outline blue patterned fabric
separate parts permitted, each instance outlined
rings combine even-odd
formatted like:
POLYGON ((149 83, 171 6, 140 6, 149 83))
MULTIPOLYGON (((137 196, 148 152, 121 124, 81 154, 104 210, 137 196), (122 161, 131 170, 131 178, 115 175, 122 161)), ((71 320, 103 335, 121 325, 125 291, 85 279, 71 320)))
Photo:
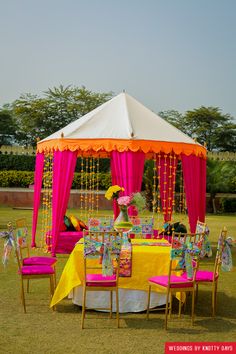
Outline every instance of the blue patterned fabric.
POLYGON ((90 231, 95 231, 106 232, 113 231, 114 229, 114 222, 113 218, 104 216, 105 217, 95 217, 89 218, 88 223, 88 227, 90 231))
POLYGON ((6 231, 0 232, 0 238, 2 238, 5 240, 4 245, 3 251, 2 262, 5 268, 7 266, 10 256, 11 252, 13 247, 15 247, 15 242, 14 237, 12 224, 10 222, 8 225, 8 231, 6 231))
POLYGON ((227 272, 232 270, 233 266, 231 250, 232 244, 232 240, 231 238, 227 238, 224 242, 222 252, 222 262, 221 267, 222 271, 223 271, 227 272))
POLYGON ((200 255, 201 251, 200 244, 197 245, 196 243, 188 241, 185 242, 180 239, 174 239, 172 241, 171 256, 170 254, 171 260, 178 260, 178 263, 176 267, 176 270, 186 270, 188 280, 193 278, 193 259, 197 259, 200 255))
POLYGON ((100 263, 102 264, 102 274, 107 276, 113 274, 113 259, 119 257, 121 250, 122 240, 119 236, 109 238, 105 235, 104 242, 90 238, 89 236, 85 236, 84 239, 84 257, 87 258, 96 258, 100 259, 100 263))
POLYGON ((130 231, 131 234, 141 234, 145 236, 147 234, 153 234, 153 229, 154 221, 153 217, 144 217, 130 216, 130 220, 133 225, 132 229, 130 231))

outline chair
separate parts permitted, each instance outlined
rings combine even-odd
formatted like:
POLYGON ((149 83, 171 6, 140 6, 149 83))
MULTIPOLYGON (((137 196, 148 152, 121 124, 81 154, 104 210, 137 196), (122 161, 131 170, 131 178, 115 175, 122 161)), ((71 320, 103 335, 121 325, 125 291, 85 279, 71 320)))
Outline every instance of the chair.
MULTIPOLYGON (((27 225, 26 218, 21 218, 23 219, 17 219, 16 222, 16 241, 19 248, 20 256, 21 261, 22 259, 22 265, 25 266, 52 266, 54 269, 54 284, 56 287, 56 280, 55 265, 57 261, 57 258, 53 257, 41 256, 30 256, 29 246, 27 241, 28 237, 28 230, 27 225), (24 253, 26 254, 26 257, 23 257, 24 253)), ((29 282, 27 282, 27 292, 29 292, 29 282)))
POLYGON ((96 232, 104 231, 102 232, 114 231, 114 220, 112 216, 108 215, 100 215, 102 216, 98 216, 90 217, 88 220, 88 229, 91 231, 98 231, 96 232))
MULTIPOLYGON (((20 249, 16 244, 15 250, 18 266, 18 273, 21 277, 21 296, 22 304, 24 308, 24 312, 26 313, 25 293, 24 290, 24 280, 28 281, 32 279, 36 279, 47 278, 50 280, 50 289, 51 297, 53 296, 54 290, 54 279, 55 271, 53 267, 48 265, 23 265, 23 261, 21 257, 20 249)), ((55 309, 53 306, 53 310, 55 309)))
POLYGON ((86 308, 86 295, 87 291, 110 291, 110 308, 100 308, 96 310, 110 310, 110 318, 112 318, 112 301, 113 291, 116 291, 116 311, 117 327, 119 327, 119 306, 118 289, 119 273, 120 255, 122 239, 122 232, 116 232, 112 231, 106 232, 95 232, 89 231, 88 234, 84 233, 84 276, 83 289, 82 312, 82 318, 81 327, 84 328, 84 324, 86 308))
POLYGON ((130 221, 133 225, 132 229, 129 232, 129 234, 134 236, 131 238, 145 238, 143 239, 149 238, 153 238, 153 234, 154 218, 152 217, 143 217, 135 216, 131 216, 129 217, 130 221))
POLYGON ((148 297, 147 312, 147 319, 149 319, 150 305, 150 298, 152 286, 155 286, 166 293, 165 320, 165 328, 167 331, 168 312, 171 318, 172 306, 172 296, 180 292, 179 305, 179 317, 181 317, 181 311, 183 296, 184 293, 191 293, 192 295, 191 322, 193 326, 194 322, 194 317, 195 295, 195 278, 198 261, 200 250, 194 243, 190 241, 185 241, 187 240, 179 235, 172 238, 171 248, 170 253, 170 259, 169 270, 168 274, 159 276, 154 276, 148 279, 149 285, 148 297), (181 275, 184 268, 186 267, 188 275, 188 279, 181 275), (194 258, 195 262, 192 261, 194 258))
POLYGON ((20 254, 23 262, 23 265, 47 265, 52 266, 57 262, 57 258, 55 257, 39 256, 30 256, 29 246, 27 241, 28 231, 26 220, 27 219, 24 218, 16 220, 16 230, 17 244, 18 242, 20 254), (23 257, 23 252, 26 251, 26 253, 27 257, 23 257))
MULTIPOLYGON (((214 268, 213 271, 197 269, 196 276, 196 299, 198 295, 198 287, 199 285, 212 286, 212 317, 215 317, 216 311, 217 290, 219 275, 220 266, 222 262, 222 254, 227 234, 227 230, 224 228, 221 232, 219 237, 217 250, 214 264, 214 268)), ((186 276, 185 273, 184 276, 186 276)))
POLYGON ((204 237, 204 235, 203 234, 198 232, 194 233, 190 233, 186 232, 186 233, 177 232, 173 231, 172 234, 172 240, 174 239, 181 240, 182 243, 191 242, 197 245, 198 244, 203 241, 204 237))

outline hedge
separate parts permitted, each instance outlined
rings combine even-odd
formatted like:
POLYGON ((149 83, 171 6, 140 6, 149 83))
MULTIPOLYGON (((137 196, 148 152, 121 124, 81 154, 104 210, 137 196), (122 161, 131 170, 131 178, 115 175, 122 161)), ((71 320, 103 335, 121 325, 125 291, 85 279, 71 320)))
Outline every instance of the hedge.
POLYGON ((7 171, 15 170, 20 171, 34 171, 35 165, 35 156, 25 155, 10 155, 0 154, 0 171, 6 170, 7 171))
POLYGON ((17 171, 14 170, 10 171, 0 171, 0 187, 16 187, 27 188, 29 185, 34 183, 34 172, 28 171, 17 171))
MULTIPOLYGON (((5 170, 9 171, 13 170, 22 171, 34 171, 35 167, 35 156, 25 155, 15 155, 11 154, 7 155, 3 154, 0 154, 0 171, 5 170)), ((108 172, 110 168, 110 160, 108 159, 100 159, 99 162, 99 171, 102 172, 108 172)), ((75 171, 80 173, 81 169, 81 159, 79 158, 78 157, 75 171)))
POLYGON ((223 198, 221 201, 221 203, 222 211, 227 213, 236 212, 236 199, 232 198, 223 198))
MULTIPOLYGON (((0 187, 13 187, 26 188, 30 185, 34 183, 34 172, 32 171, 19 171, 14 170, 10 171, 0 171, 0 187)), ((106 190, 111 184, 111 174, 109 173, 100 173, 98 174, 99 190, 106 190)), ((81 187, 81 174, 75 172, 72 187, 72 189, 80 189, 81 187)), ((95 188, 97 188, 97 178, 95 174, 95 188)), ((85 188, 85 174, 84 176, 84 182, 83 184, 85 188)), ((88 190, 89 188, 89 182, 88 184, 88 190)))

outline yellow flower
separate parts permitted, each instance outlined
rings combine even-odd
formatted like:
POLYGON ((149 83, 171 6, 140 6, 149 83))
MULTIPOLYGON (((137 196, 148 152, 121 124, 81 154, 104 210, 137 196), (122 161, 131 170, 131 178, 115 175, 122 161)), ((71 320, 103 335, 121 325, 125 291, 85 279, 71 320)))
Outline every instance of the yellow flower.
POLYGON ((106 193, 105 194, 105 198, 109 200, 113 198, 118 197, 118 192, 123 191, 124 191, 124 188, 117 185, 115 185, 110 187, 109 187, 106 193))

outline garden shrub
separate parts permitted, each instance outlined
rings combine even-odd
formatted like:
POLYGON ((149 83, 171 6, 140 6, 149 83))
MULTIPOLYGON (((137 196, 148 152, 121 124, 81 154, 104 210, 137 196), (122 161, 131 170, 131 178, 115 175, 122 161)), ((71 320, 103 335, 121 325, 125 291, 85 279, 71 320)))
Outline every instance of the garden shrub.
MULTIPOLYGON (((0 187, 9 187, 28 188, 29 186, 30 185, 34 183, 34 172, 32 171, 20 171, 12 170, 10 171, 0 171, 0 187)), ((104 190, 108 189, 111 184, 111 174, 109 173, 99 173, 98 176, 99 186, 99 190, 104 190)), ((81 174, 75 172, 72 187, 72 189, 81 189, 81 174)), ((97 179, 95 176, 95 189, 97 188, 96 181, 97 183, 97 179)), ((84 181, 83 186, 85 189, 85 174, 84 177, 84 181)), ((89 189, 89 182, 87 188, 89 189)), ((89 175, 88 177, 88 182, 89 180, 89 175)))
POLYGON ((28 171, 0 171, 0 187, 16 187, 27 188, 29 185, 34 183, 34 172, 28 171))
POLYGON ((6 170, 8 171, 12 170, 23 171, 34 171, 35 167, 35 156, 25 155, 16 155, 10 154, 4 155, 6 154, 0 154, 0 171, 6 170))
MULTIPOLYGON (((22 155, 4 154, 0 154, 0 170, 7 170, 30 171, 34 171, 35 167, 35 156, 27 155, 22 155)), ((110 168, 110 160, 106 158, 106 159, 101 158, 103 159, 99 159, 99 171, 102 172, 108 172, 110 168)), ((78 157, 75 171, 80 173, 81 169, 81 158, 79 158, 78 157)), ((96 165, 95 168, 97 167, 96 165)))
MULTIPOLYGON (((111 185, 111 174, 109 173, 98 173, 98 180, 99 184, 98 189, 100 190, 104 190, 108 189, 111 185)), ((72 189, 81 189, 81 173, 74 172, 74 177, 72 185, 72 189)), ((86 178, 86 174, 84 172, 83 177, 83 188, 85 189, 86 178)), ((95 189, 97 189, 97 174, 95 174, 95 178, 94 183, 95 189)), ((87 176, 87 184, 88 184, 87 188, 89 189, 89 173, 87 176)))
POLYGON ((221 205, 222 211, 227 213, 236 212, 236 198, 223 198, 221 201, 221 205))

